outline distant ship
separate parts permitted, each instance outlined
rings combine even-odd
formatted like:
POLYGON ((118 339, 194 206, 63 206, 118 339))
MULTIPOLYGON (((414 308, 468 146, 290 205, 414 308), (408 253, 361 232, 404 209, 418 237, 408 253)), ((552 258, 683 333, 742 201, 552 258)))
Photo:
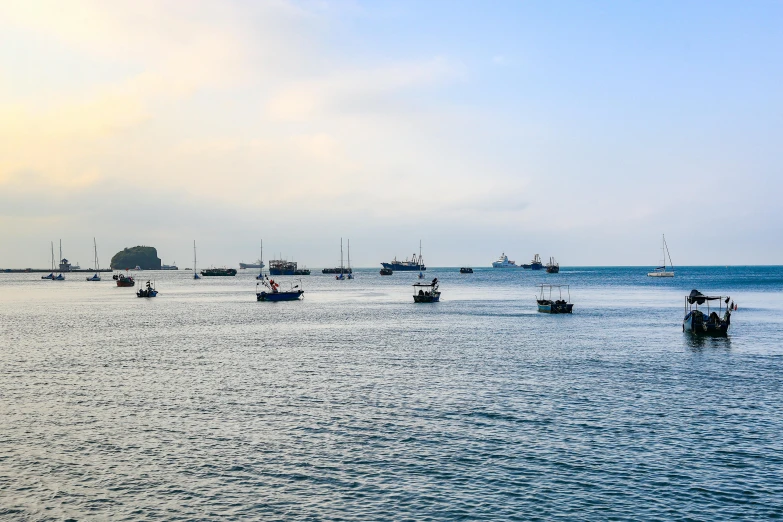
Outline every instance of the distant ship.
POLYGON ((170 265, 162 264, 161 266, 161 270, 179 270, 178 266, 174 265, 176 264, 170 265))
POLYGON ((385 269, 395 271, 422 271, 426 270, 421 253, 421 241, 420 243, 420 251, 418 256, 414 253, 411 260, 399 261, 395 258, 390 262, 382 262, 381 264, 385 269))
POLYGON ((492 265, 493 268, 518 268, 518 265, 516 265, 515 261, 509 261, 508 257, 503 252, 498 260, 493 262, 492 265))
POLYGON ((282 260, 270 260, 269 269, 269 275, 277 276, 282 275, 310 275, 310 270, 305 268, 299 269, 297 262, 282 260))
POLYGON ((235 276, 237 273, 236 269, 230 268, 208 268, 210 269, 205 269, 201 271, 201 276, 235 276))
POLYGON ((250 268, 260 269, 265 267, 265 265, 261 259, 258 259, 256 262, 252 263, 248 263, 240 262, 239 265, 240 269, 252 269, 250 268))
POLYGON ((535 254, 533 259, 530 264, 524 264, 521 266, 525 269, 539 270, 543 269, 544 265, 541 261, 540 256, 539 254, 535 254))

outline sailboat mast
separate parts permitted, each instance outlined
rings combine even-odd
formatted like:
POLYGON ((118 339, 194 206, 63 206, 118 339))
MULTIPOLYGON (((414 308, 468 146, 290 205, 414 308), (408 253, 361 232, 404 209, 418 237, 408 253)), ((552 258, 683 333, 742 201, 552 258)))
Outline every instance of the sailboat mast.
POLYGON ((349 270, 351 268, 350 257, 350 239, 347 240, 348 252, 348 266, 349 270))
POLYGON ((53 247, 53 242, 50 242, 51 248, 51 263, 52 271, 54 270, 55 266, 55 261, 53 247))
POLYGON ((340 272, 342 276, 344 269, 343 251, 343 248, 342 237, 341 240, 341 268, 340 272))
POLYGON ((100 270, 99 265, 97 253, 97 243, 95 237, 94 238, 94 263, 96 268, 96 272, 100 270))
POLYGON ((194 247, 193 245, 194 253, 194 269, 193 267, 194 273, 197 273, 196 253, 196 244, 194 239, 194 247))

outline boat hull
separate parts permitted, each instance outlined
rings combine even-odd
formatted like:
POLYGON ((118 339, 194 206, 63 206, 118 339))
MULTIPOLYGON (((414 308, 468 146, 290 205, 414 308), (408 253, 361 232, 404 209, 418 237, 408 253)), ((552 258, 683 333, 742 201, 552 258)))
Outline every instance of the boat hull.
POLYGON ((461 274, 470 274, 474 273, 472 268, 461 268, 460 271, 461 274))
POLYGON ((648 275, 648 277, 674 277, 674 272, 650 272, 646 275, 648 275))
POLYGON ((325 268, 323 269, 322 270, 322 274, 338 274, 342 273, 345 274, 351 274, 353 269, 349 268, 325 268))
POLYGON ((530 269, 535 270, 540 270, 544 268, 542 263, 534 263, 530 265, 530 269))
POLYGON ((260 269, 265 267, 265 264, 261 263, 239 263, 240 269, 260 269))
POLYGON ((118 280, 117 282, 117 286, 120 287, 131 287, 135 286, 135 281, 122 281, 118 280))
POLYGON ((390 269, 386 268, 382 268, 380 271, 380 275, 385 276, 389 276, 393 275, 393 271, 390 269))
POLYGON ((257 301, 287 301, 298 300, 303 296, 304 292, 302 289, 297 291, 285 292, 270 293, 272 292, 261 292, 257 293, 257 301))
POLYGON ((722 319, 715 317, 704 320, 703 313, 700 319, 699 314, 692 312, 687 313, 683 321, 683 331, 699 335, 723 336, 727 335, 730 324, 730 320, 727 318, 722 319))
POLYGON ((561 303, 549 301, 544 301, 538 300, 537 303, 538 308, 538 312, 544 313, 555 314, 572 314, 573 304, 569 303, 561 303))
POLYGON ((311 273, 309 269, 288 269, 270 268, 269 275, 273 276, 290 275, 310 275, 311 273))
POLYGON ((559 273, 559 266, 551 266, 546 268, 546 272, 549 273, 559 273))
POLYGON ((142 298, 152 298, 157 296, 158 292, 154 290, 149 291, 145 290, 139 290, 137 293, 137 297, 142 298))
POLYGON ((430 303, 439 302, 440 296, 440 292, 428 295, 414 295, 413 298, 415 303, 430 303))
POLYGON ((236 269, 231 268, 229 269, 210 269, 202 270, 201 273, 202 276, 236 276, 237 272, 236 269))

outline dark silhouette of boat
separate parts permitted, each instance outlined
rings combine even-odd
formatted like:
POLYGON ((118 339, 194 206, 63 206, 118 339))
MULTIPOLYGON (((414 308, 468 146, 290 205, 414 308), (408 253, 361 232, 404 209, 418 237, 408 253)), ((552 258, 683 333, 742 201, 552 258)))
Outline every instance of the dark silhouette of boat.
POLYGON ((469 267, 464 267, 460 268, 460 273, 463 274, 471 274, 473 273, 473 269, 469 267))
POLYGON ((560 267, 559 268, 559 263, 557 263, 553 257, 550 257, 550 262, 546 265, 546 269, 547 273, 559 273, 560 267))
POLYGON ((201 271, 201 276, 234 276, 237 274, 237 270, 232 268, 209 268, 201 271))
POLYGON ((385 276, 389 276, 393 275, 393 270, 389 268, 382 268, 380 271, 380 275, 385 276))
POLYGON ((710 335, 726 335, 730 326, 731 318, 731 314, 730 297, 716 296, 706 296, 694 288, 685 299, 685 310, 686 314, 683 321, 683 332, 687 331, 695 334, 710 335), (719 306, 719 311, 710 310, 709 302, 718 300, 719 306), (708 305, 706 314, 697 307, 704 304, 708 305), (723 304, 726 304, 725 312, 723 312, 723 304))
POLYGON ((394 271, 422 271, 426 270, 421 253, 421 240, 420 242, 420 251, 418 256, 414 253, 411 260, 398 261, 396 257, 390 262, 383 262, 381 263, 384 268, 394 271))
POLYGON ((145 288, 142 288, 137 291, 137 297, 142 298, 152 298, 157 296, 158 292, 150 281, 147 281, 145 288))

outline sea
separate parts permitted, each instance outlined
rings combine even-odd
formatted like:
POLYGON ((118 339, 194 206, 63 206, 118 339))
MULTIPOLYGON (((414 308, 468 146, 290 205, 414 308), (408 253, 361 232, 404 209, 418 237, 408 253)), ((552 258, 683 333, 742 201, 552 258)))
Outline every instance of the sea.
POLYGON ((194 278, 191 271, 137 272, 137 282, 153 281, 160 293, 155 299, 136 298, 135 288, 117 288, 109 273, 99 282, 86 282, 87 274, 68 274, 65 282, 40 280, 41 274, 0 274, 0 519, 9 520, 627 520, 708 521, 781 519, 783 509, 783 269, 779 266, 677 267, 675 279, 649 278, 644 267, 563 267, 559 274, 517 269, 476 268, 474 274, 460 274, 457 268, 428 268, 424 280, 439 279, 443 300, 433 304, 413 304, 414 271, 380 277, 377 268, 356 270, 354 280, 337 281, 332 274, 275 278, 283 289, 299 284, 306 291, 301 302, 256 302, 256 270, 243 270, 235 277, 194 278), (729 297, 738 305, 727 337, 705 338, 682 332, 685 297, 692 290, 729 297), (573 315, 538 314, 535 299, 539 284, 569 285, 552 290, 574 302, 573 315))

